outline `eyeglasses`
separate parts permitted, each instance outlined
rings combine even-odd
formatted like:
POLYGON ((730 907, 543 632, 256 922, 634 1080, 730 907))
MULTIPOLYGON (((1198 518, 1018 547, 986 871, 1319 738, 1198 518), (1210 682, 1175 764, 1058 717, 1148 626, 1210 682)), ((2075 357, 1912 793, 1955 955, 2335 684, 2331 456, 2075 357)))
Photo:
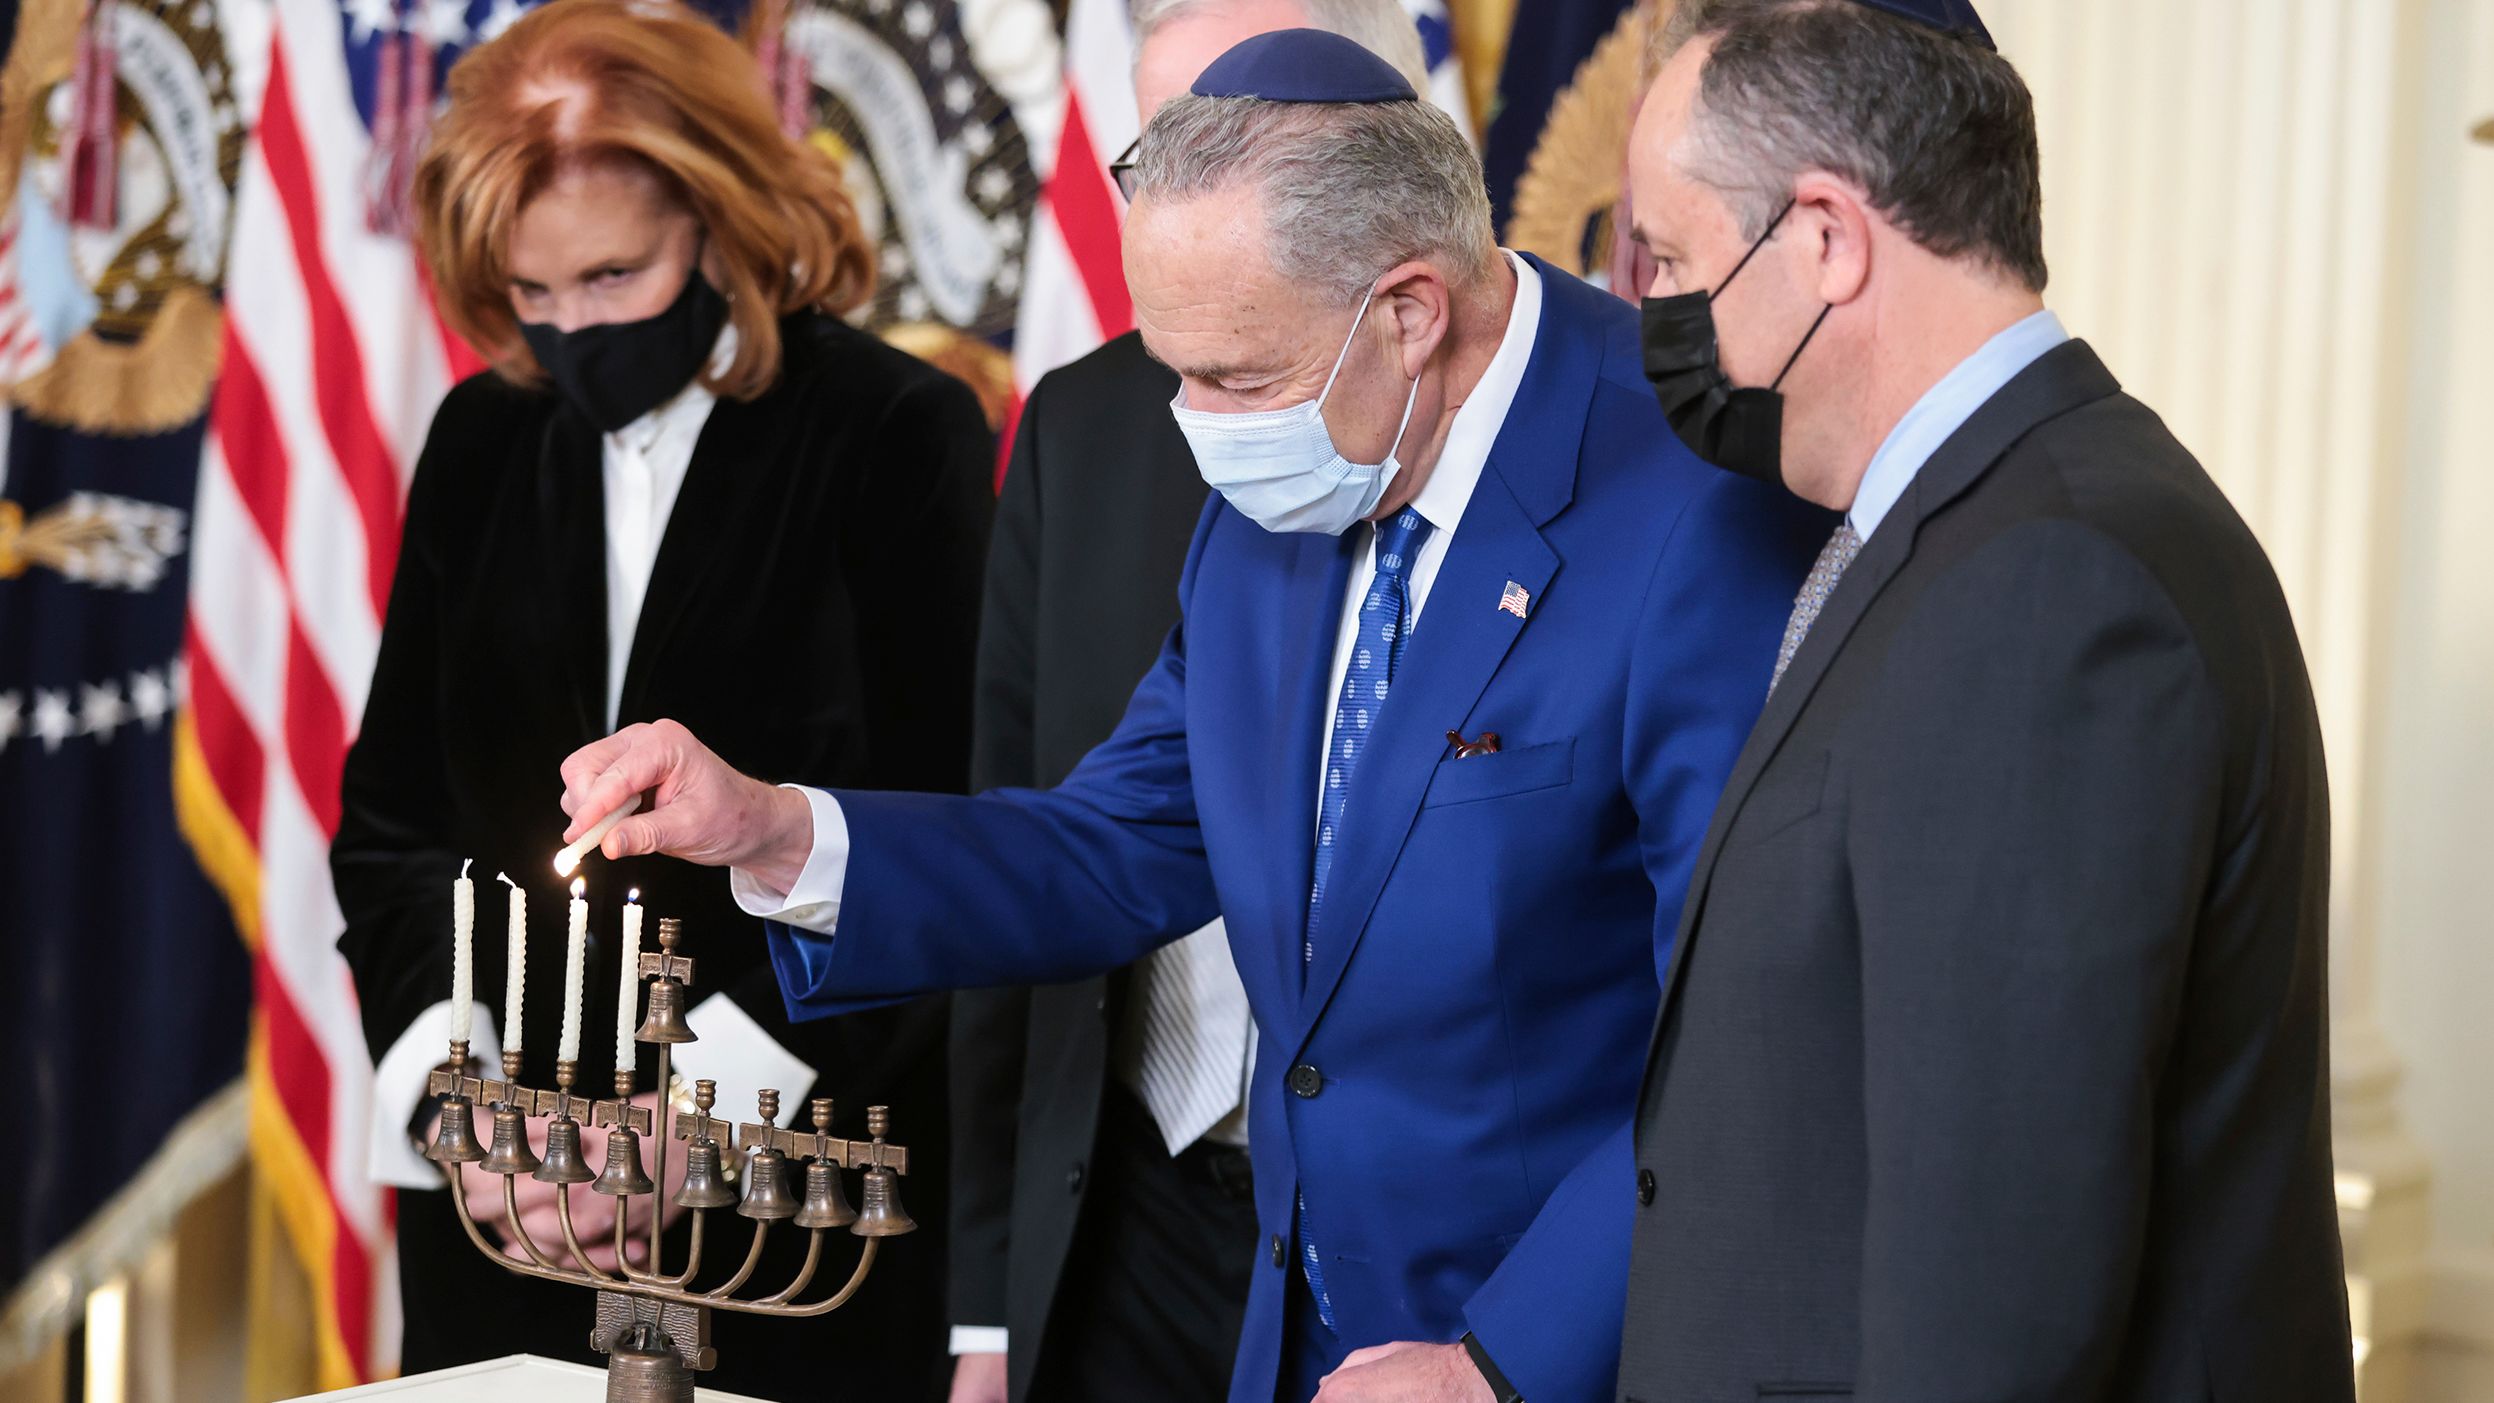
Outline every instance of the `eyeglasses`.
POLYGON ((1108 172, 1123 199, 1131 203, 1134 196, 1134 184, 1137 154, 1140 143, 1139 135, 1108 167, 1108 172))

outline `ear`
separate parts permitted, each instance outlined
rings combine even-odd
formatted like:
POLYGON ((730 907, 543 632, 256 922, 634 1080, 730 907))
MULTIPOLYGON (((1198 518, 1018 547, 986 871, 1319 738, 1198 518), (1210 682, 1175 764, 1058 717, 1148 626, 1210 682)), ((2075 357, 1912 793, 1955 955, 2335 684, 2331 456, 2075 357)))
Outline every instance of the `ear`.
POLYGON ((1374 301, 1384 312, 1383 320, 1399 346, 1402 373, 1407 380, 1416 378, 1452 327, 1452 297, 1447 279, 1440 269, 1426 260, 1412 260, 1389 270, 1379 281, 1374 301))
POLYGON ((1810 172, 1795 182, 1795 207, 1791 215, 1802 256, 1810 263, 1816 300, 1832 306, 1845 306, 1860 297, 1868 285, 1872 260, 1871 228, 1875 218, 1865 192, 1850 182, 1825 172, 1810 172))

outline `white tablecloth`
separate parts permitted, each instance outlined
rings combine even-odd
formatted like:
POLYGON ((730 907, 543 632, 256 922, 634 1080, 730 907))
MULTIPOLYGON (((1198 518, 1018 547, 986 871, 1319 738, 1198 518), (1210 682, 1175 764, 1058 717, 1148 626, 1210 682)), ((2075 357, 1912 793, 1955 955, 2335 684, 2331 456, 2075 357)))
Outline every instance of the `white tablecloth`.
MULTIPOLYGON (((394 1403, 604 1403, 606 1374, 601 1370, 524 1354, 310 1397, 325 1400, 387 1399, 394 1403)), ((704 1389, 696 1394, 701 1403, 765 1403, 749 1397, 704 1389)))

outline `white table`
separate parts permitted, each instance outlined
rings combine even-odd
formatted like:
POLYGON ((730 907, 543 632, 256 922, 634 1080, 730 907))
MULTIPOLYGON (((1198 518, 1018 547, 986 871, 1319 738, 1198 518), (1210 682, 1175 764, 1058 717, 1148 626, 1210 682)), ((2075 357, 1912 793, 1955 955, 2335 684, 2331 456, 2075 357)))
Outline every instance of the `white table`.
MULTIPOLYGON (((500 1359, 308 1397, 324 1400, 388 1399, 395 1403, 604 1403, 606 1374, 600 1369, 522 1354, 500 1359)), ((705 1389, 697 1392, 698 1403, 765 1403, 757 1399, 705 1389)))

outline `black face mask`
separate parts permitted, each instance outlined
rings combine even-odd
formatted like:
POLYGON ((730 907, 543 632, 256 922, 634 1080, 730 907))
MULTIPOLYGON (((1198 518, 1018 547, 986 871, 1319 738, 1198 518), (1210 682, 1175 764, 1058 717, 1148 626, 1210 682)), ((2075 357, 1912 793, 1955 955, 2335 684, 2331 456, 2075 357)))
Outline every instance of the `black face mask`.
POLYGON ((1789 203, 1714 293, 1694 292, 1663 298, 1645 298, 1642 304, 1642 342, 1646 375, 1675 434, 1699 457, 1723 469, 1781 487, 1780 459, 1782 400, 1779 386, 1833 309, 1825 307, 1769 388, 1735 388, 1720 368, 1717 334, 1710 306, 1756 255, 1793 207, 1789 203))
POLYGON ((614 433, 663 404, 685 388, 711 357, 728 311, 726 300, 701 274, 697 260, 676 300, 663 312, 641 321, 585 326, 566 333, 547 323, 520 323, 520 331, 531 352, 561 393, 603 432, 614 433))

